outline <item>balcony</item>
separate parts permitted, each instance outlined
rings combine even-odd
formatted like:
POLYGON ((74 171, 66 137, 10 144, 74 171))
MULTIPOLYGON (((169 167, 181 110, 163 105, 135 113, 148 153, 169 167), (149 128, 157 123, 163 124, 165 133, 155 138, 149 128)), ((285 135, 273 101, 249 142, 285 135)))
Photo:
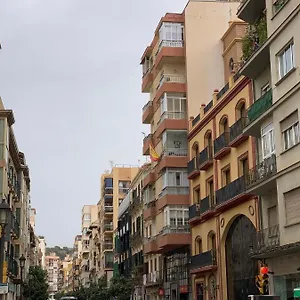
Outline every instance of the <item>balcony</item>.
POLYGON ((104 224, 103 229, 104 232, 112 232, 113 230, 113 224, 104 224))
POLYGON ((174 41, 172 40, 162 40, 159 45, 158 49, 156 53, 155 64, 156 70, 160 70, 162 68, 163 64, 170 63, 168 64, 173 64, 184 63, 185 61, 184 43, 183 40, 174 41))
POLYGON ((20 235, 20 226, 18 221, 15 216, 12 216, 12 226, 11 231, 12 229, 12 234, 13 238, 18 239, 19 239, 20 235))
POLYGON ((214 158, 218 160, 220 159, 229 153, 230 153, 231 149, 229 145, 230 139, 230 133, 228 132, 224 132, 215 140, 214 141, 214 158))
POLYGON ((151 285, 158 285, 162 283, 163 281, 163 272, 161 271, 156 271, 151 273, 145 274, 144 273, 143 280, 144 285, 148 286, 151 285))
POLYGON ((165 130, 187 130, 188 126, 187 117, 187 113, 182 111, 180 112, 171 112, 165 111, 161 116, 156 129, 156 137, 160 137, 165 130))
POLYGON ((242 117, 233 124, 230 128, 230 140, 229 145, 232 147, 237 147, 243 142, 248 139, 248 136, 243 134, 243 131, 245 127, 246 123, 246 118, 244 118, 242 117))
POLYGON ((162 155, 157 167, 157 172, 159 173, 164 169, 168 167, 171 168, 178 168, 182 167, 182 168, 186 167, 187 163, 187 149, 179 148, 168 148, 163 151, 162 155))
MULTIPOLYGON (((239 72, 240 73, 252 79, 256 79, 266 68, 270 63, 269 41, 268 41, 266 16, 264 15, 253 24, 248 26, 246 34, 242 40, 243 60, 243 64, 239 72)), ((255 0, 250 0, 253 2, 255 0)))
POLYGON ((260 16, 264 10, 266 5, 264 0, 242 0, 240 6, 238 7, 237 16, 241 19, 248 23, 253 24, 260 16))
POLYGON ((110 206, 105 205, 104 210, 105 214, 113 214, 113 206, 112 205, 110 206))
POLYGON ((143 139, 143 155, 149 155, 150 147, 151 142, 152 144, 152 139, 153 135, 151 133, 143 139))
POLYGON ((157 211, 162 210, 165 206, 170 205, 184 205, 188 206, 189 204, 189 187, 183 186, 166 186, 159 195, 156 204, 157 211))
POLYGON ((261 122, 268 116, 269 110, 273 104, 272 99, 272 90, 269 90, 251 105, 249 109, 247 114, 248 116, 247 125, 244 130, 244 133, 254 136, 259 137, 261 134, 261 122))
POLYGON ((159 82, 156 88, 157 89, 156 98, 158 99, 165 93, 171 92, 172 93, 185 93, 186 91, 186 77, 182 75, 168 74, 163 74, 161 77, 159 82))
POLYGON ((147 186, 154 184, 156 179, 156 176, 154 171, 150 171, 145 177, 143 181, 143 186, 144 190, 147 186))
POLYGON ((145 124, 150 124, 151 122, 152 117, 153 119, 154 112, 153 101, 149 101, 143 108, 142 123, 145 124))
POLYGON ((152 71, 152 69, 148 69, 146 73, 143 75, 142 82, 142 87, 141 89, 143 93, 149 93, 150 91, 151 86, 153 82, 154 78, 152 71))
POLYGON ((8 276, 13 279, 16 279, 18 277, 19 273, 19 268, 18 261, 11 256, 10 256, 7 258, 8 262, 7 270, 8 272, 8 276))
POLYGON ((111 187, 105 187, 104 190, 104 196, 112 196, 113 194, 113 188, 111 187))
POLYGON ((109 251, 113 250, 113 242, 105 242, 107 241, 103 242, 103 251, 107 251, 105 250, 109 251))
POLYGON ((247 192, 254 193, 258 195, 263 195, 276 188, 276 178, 277 170, 276 157, 274 153, 273 155, 265 159, 248 172, 250 173, 248 175, 246 178, 246 184, 247 192))
POLYGON ((146 254, 153 254, 158 252, 158 249, 156 241, 156 237, 152 237, 150 238, 145 238, 144 240, 144 244, 143 253, 146 254))
POLYGON ((143 238, 141 234, 140 230, 139 230, 134 233, 130 235, 130 243, 131 247, 136 247, 140 245, 142 245, 143 241, 143 238))
POLYGON ((185 224, 187 225, 169 226, 165 226, 157 237, 157 245, 160 252, 164 253, 169 252, 187 245, 191 245, 191 239, 190 228, 189 224, 185 224))
POLYGON ((209 146, 204 149, 204 150, 200 152, 198 162, 199 166, 199 170, 207 170, 212 164, 213 166, 213 150, 211 146, 209 146))
POLYGON ((256 238, 253 243, 253 247, 250 251, 250 255, 256 258, 265 258, 270 257, 272 252, 278 251, 280 247, 280 238, 279 225, 274 226, 266 228, 258 232, 256 238))
POLYGON ((107 261, 109 262, 105 262, 105 269, 113 269, 113 263, 114 265, 113 261, 107 261))
POLYGON ((245 193, 245 181, 244 176, 242 176, 235 180, 231 182, 231 183, 216 191, 216 203, 217 209, 221 208, 230 207, 231 205, 235 205, 239 202, 241 202, 249 197, 250 196, 245 193))
POLYGON ((198 168, 198 163, 196 157, 193 158, 193 159, 188 162, 187 167, 188 175, 188 179, 193 179, 200 175, 200 170, 198 168))
POLYGON ((204 219, 209 217, 214 213, 215 203, 215 197, 213 196, 208 196, 200 200, 200 204, 195 204, 189 207, 189 222, 190 224, 194 224, 204 219))
POLYGON ((133 213, 137 210, 141 208, 142 208, 142 204, 143 204, 141 197, 137 196, 134 196, 132 200, 132 203, 130 205, 130 212, 133 213))
POLYGON ((152 200, 154 201, 149 202, 146 207, 147 207, 144 211, 143 216, 144 214, 144 220, 146 220, 150 218, 154 218, 156 215, 156 200, 152 200))
POLYGON ((215 250, 208 250, 210 251, 203 252, 197 255, 192 256, 191 259, 191 265, 190 263, 191 269, 191 273, 194 274, 200 273, 202 272, 211 271, 217 269, 217 265, 216 256, 215 250))

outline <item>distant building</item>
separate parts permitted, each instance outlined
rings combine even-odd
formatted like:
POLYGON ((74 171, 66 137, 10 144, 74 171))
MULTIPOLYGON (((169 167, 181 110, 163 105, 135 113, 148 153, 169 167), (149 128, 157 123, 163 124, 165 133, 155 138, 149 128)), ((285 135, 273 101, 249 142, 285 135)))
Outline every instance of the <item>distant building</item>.
POLYGON ((48 278, 49 290, 48 289, 50 296, 51 296, 55 295, 58 291, 58 279, 59 275, 60 259, 55 253, 50 253, 50 255, 46 256, 45 261, 46 259, 46 270, 48 274, 48 278))

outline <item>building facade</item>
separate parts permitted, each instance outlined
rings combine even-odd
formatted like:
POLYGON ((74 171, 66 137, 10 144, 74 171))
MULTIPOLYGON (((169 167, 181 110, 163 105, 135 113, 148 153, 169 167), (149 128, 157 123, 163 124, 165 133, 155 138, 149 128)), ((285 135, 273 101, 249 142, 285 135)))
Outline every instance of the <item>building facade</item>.
POLYGON ((0 183, 0 190, 2 202, 0 209, 6 212, 5 214, 6 218, 1 221, 0 266, 0 278, 1 288, 0 299, 13 300, 20 294, 20 288, 21 276, 23 280, 27 277, 30 264, 31 237, 29 217, 30 209, 30 176, 24 153, 20 152, 16 140, 13 129, 13 125, 15 121, 13 111, 5 109, 0 97, 0 138, 1 144, 0 183), (24 269, 21 270, 19 259, 23 255, 26 259, 24 269))
POLYGON ((80 279, 80 283, 83 287, 87 287, 89 286, 90 278, 90 272, 89 268, 90 266, 89 257, 90 253, 89 238, 89 229, 90 225, 96 221, 97 221, 97 214, 98 210, 97 205, 85 205, 82 209, 82 218, 81 222, 82 226, 82 245, 81 256, 80 279))
POLYGON ((73 248, 74 250, 72 260, 72 287, 73 291, 77 291, 80 287, 80 267, 81 263, 82 243, 82 235, 77 235, 75 238, 73 248))
POLYGON ((270 293, 278 296, 282 299, 288 299, 293 296, 293 289, 300 286, 299 268, 300 216, 300 204, 299 200, 300 186, 299 176, 300 172, 299 143, 300 139, 299 130, 299 114, 300 76, 298 71, 300 60, 300 40, 298 31, 300 27, 300 4, 298 0, 282 1, 275 1, 267 0, 253 6, 254 1, 249 0, 242 3, 238 10, 238 17, 250 24, 246 35, 248 43, 244 49, 242 65, 240 72, 253 80, 254 102, 247 112, 247 122, 244 132, 257 139, 256 149, 257 153, 255 166, 250 172, 248 191, 260 198, 260 207, 261 211, 260 228, 257 238, 257 242, 253 249, 253 258, 268 264, 269 268, 273 273, 270 277, 270 293))
POLYGON ((54 297, 54 295, 58 292, 59 288, 59 278, 60 262, 60 258, 54 253, 50 253, 50 255, 47 255, 45 259, 46 261, 46 269, 48 276, 48 283, 49 287, 48 290, 50 297, 54 297))

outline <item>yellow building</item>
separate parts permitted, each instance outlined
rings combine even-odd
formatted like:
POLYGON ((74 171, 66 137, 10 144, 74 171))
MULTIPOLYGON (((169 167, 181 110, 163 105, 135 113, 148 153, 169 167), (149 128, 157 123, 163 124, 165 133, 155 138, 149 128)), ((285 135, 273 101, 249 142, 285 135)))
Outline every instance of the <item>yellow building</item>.
POLYGON ((118 210, 120 205, 129 189, 132 180, 136 175, 138 171, 138 167, 127 166, 123 165, 116 165, 111 171, 101 175, 101 191, 100 189, 101 198, 98 204, 99 235, 100 240, 99 243, 99 254, 97 260, 97 274, 99 278, 105 275, 109 281, 113 274, 114 260, 114 233, 118 228, 118 210))
POLYGON ((192 234, 192 248, 191 269, 194 297, 206 297, 210 299, 236 299, 238 294, 244 299, 249 294, 257 294, 258 292, 255 286, 255 276, 258 270, 256 261, 252 259, 249 253, 256 237, 256 229, 258 225, 258 199, 245 191, 249 171, 255 164, 255 140, 243 134, 246 121, 246 111, 253 102, 252 85, 251 81, 235 72, 234 62, 238 61, 241 56, 241 39, 245 32, 245 23, 239 22, 231 22, 229 28, 222 38, 224 63, 230 71, 227 78, 225 73, 226 84, 220 91, 216 90, 210 102, 200 106, 200 114, 191 119, 189 134, 189 150, 191 159, 188 165, 188 174, 190 181, 190 191, 191 205, 189 213, 189 218, 192 234))

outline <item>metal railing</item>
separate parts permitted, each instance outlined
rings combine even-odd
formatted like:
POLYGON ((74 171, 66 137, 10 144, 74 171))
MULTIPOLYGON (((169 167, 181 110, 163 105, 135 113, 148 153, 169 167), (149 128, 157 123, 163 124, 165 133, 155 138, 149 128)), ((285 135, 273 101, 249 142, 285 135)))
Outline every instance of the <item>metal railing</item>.
POLYGON ((188 233, 190 232, 190 228, 189 224, 184 224, 186 225, 176 225, 178 226, 169 225, 162 228, 161 234, 165 234, 178 233, 188 233))
POLYGON ((158 198, 161 198, 165 196, 166 195, 188 195, 189 193, 189 187, 185 186, 166 186, 158 196, 158 198))
POLYGON ((248 122, 250 123, 254 121, 268 109, 272 106, 272 90, 270 90, 267 92, 261 97, 252 104, 248 110, 248 122))
POLYGON ((15 216, 12 216, 12 229, 18 239, 20 236, 20 226, 18 221, 15 216))
POLYGON ((207 146, 206 148, 199 153, 198 164, 200 168, 203 164, 214 161, 213 160, 213 147, 211 146, 207 146))
POLYGON ((223 132, 218 138, 214 140, 214 153, 216 154, 222 150, 224 148, 228 146, 230 139, 229 132, 223 132))
POLYGON ((212 108, 213 104, 213 100, 211 100, 204 108, 204 112, 205 114, 212 108))
POLYGON ((191 257, 191 268, 192 270, 215 265, 217 264, 215 250, 208 250, 210 251, 203 252, 197 255, 191 257))
POLYGON ((145 112, 148 108, 153 106, 153 101, 148 101, 143 107, 142 111, 145 112))
POLYGON ((159 122, 158 120, 158 125, 162 123, 165 119, 180 120, 186 119, 187 117, 187 113, 185 112, 171 112, 165 111, 161 116, 159 122))
POLYGON ((262 231, 257 232, 256 238, 253 243, 253 247, 252 252, 256 253, 259 252, 264 252, 272 250, 275 248, 280 246, 280 236, 279 225, 274 225, 276 226, 266 228, 261 230, 262 231))
POLYGON ((277 169, 276 158, 275 154, 274 154, 269 157, 265 159, 249 171, 248 177, 247 175, 246 178, 246 185, 247 189, 248 189, 264 181, 269 179, 277 173, 277 169))
POLYGON ((145 274, 144 275, 144 284, 153 284, 157 283, 158 284, 163 278, 163 272, 161 271, 156 271, 151 273, 145 274))
POLYGON ((168 149, 164 149, 162 154, 163 158, 165 156, 187 156, 188 152, 188 150, 183 148, 166 148, 168 149))
POLYGON ((189 209, 189 220, 200 216, 200 209, 198 209, 198 208, 200 204, 194 204, 190 206, 189 209))
POLYGON ((246 119, 243 117, 242 117, 236 121, 230 128, 230 142, 234 141, 237 137, 243 134, 243 129, 245 128, 246 124, 246 119))
POLYGON ((104 231, 112 231, 113 229, 113 224, 104 224, 104 231))
POLYGON ((153 135, 150 133, 145 137, 144 136, 143 142, 145 143, 146 140, 152 138, 153 135))
POLYGON ((200 201, 200 214, 203 214, 209 211, 210 210, 212 210, 215 206, 215 197, 213 196, 208 196, 204 198, 200 201))
POLYGON ((187 165, 187 167, 188 175, 189 175, 195 171, 199 169, 198 168, 197 158, 195 157, 189 161, 187 165))
POLYGON ((163 83, 167 82, 168 83, 185 83, 186 81, 186 80, 185 76, 180 75, 164 74, 161 77, 158 85, 157 88, 158 90, 163 84, 163 83))
POLYGON ((162 40, 159 45, 158 49, 155 55, 157 56, 160 51, 163 47, 175 47, 175 48, 179 47, 183 47, 184 43, 184 41, 182 40, 162 40))
POLYGON ((244 193, 245 191, 245 181, 244 176, 243 176, 233 181, 229 184, 222 188, 216 191, 216 205, 219 205, 232 199, 239 195, 244 193))
POLYGON ((195 126, 200 120, 200 114, 198 114, 192 121, 192 126, 195 126))
POLYGON ((113 243, 111 242, 104 242, 103 245, 103 250, 113 250, 113 243))
POLYGON ((104 211, 105 209, 106 214, 107 213, 113 212, 113 206, 105 206, 104 211))
POLYGON ((229 83, 226 83, 224 87, 218 92, 217 96, 217 100, 219 100, 229 89, 229 83))

